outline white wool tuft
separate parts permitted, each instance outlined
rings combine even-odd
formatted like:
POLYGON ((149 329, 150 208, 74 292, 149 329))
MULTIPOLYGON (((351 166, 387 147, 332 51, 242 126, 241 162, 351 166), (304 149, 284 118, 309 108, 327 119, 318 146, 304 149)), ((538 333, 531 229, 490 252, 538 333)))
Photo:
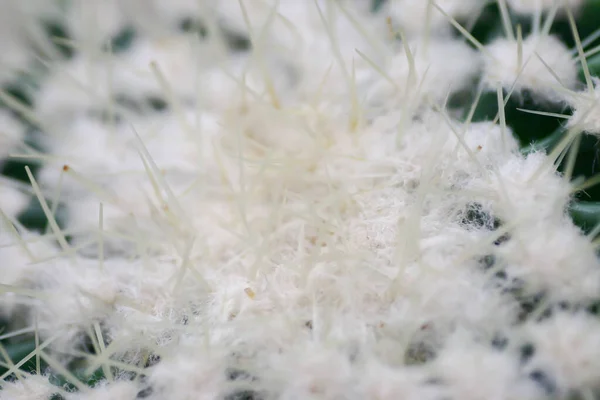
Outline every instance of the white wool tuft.
POLYGON ((100 46, 105 44, 111 39, 115 37, 127 24, 127 20, 119 3, 124 3, 131 0, 110 0, 99 2, 91 2, 84 0, 74 0, 72 6, 68 9, 67 20, 70 33, 83 45, 92 46, 100 46))
POLYGON ((408 400, 431 400, 438 399, 445 394, 444 388, 428 379, 428 374, 421 370, 415 370, 392 368, 386 365, 372 362, 365 365, 363 375, 358 381, 359 383, 358 393, 364 398, 383 400, 391 400, 400 398, 408 400))
POLYGON ((468 183, 468 187, 477 191, 484 197, 493 202, 493 208, 497 217, 504 221, 525 224, 533 222, 546 220, 555 221, 562 218, 571 194, 571 186, 568 181, 558 176, 552 168, 548 168, 546 155, 542 153, 536 153, 530 154, 525 157, 513 153, 494 171, 490 171, 488 178, 492 181, 474 179, 468 183))
POLYGON ((3 381, 1 385, 0 396, 0 400, 45 400, 49 398, 54 394, 58 392, 57 387, 51 384, 46 376, 33 375, 27 376, 27 374, 25 379, 15 379, 13 382, 3 381))
MULTIPOLYGON (((38 288, 41 282, 42 272, 48 267, 47 262, 39 262, 57 257, 57 251, 50 241, 38 234, 27 232, 20 233, 20 238, 16 237, 13 230, 3 222, 0 226, 0 257, 3 261, 0 265, 0 284, 28 288, 38 288)), ((4 294, 0 307, 0 315, 8 317, 15 317, 16 307, 21 304, 28 304, 29 300, 14 293, 4 294)))
POLYGON ((157 365, 152 368, 149 374, 149 382, 153 390, 149 400, 157 400, 167 397, 174 400, 189 400, 193 399, 204 400, 211 400, 226 395, 226 367, 224 357, 218 355, 219 350, 215 349, 211 352, 207 352, 196 344, 194 348, 185 348, 185 344, 170 354, 157 365))
POLYGON ((565 96, 556 87, 562 86, 568 89, 574 89, 578 83, 577 72, 577 65, 573 60, 569 49, 557 38, 553 36, 542 36, 534 34, 524 39, 522 45, 522 59, 519 65, 519 46, 517 40, 503 39, 498 39, 486 46, 487 54, 485 55, 484 82, 490 90, 495 91, 498 85, 509 91, 513 86, 518 93, 528 89, 536 99, 554 101, 561 101, 565 96))
MULTIPOLYGON (((544 323, 523 322, 521 296, 544 294, 547 301, 588 305, 600 291, 600 267, 594 245, 565 215, 573 189, 542 152, 522 156, 512 130, 490 121, 466 123, 454 100, 465 97, 483 70, 486 90, 510 89, 517 74, 517 42, 499 39, 480 53, 448 33, 449 23, 435 7, 431 11, 430 32, 424 35, 428 1, 405 0, 387 3, 377 15, 369 12, 370 2, 354 0, 126 1, 88 4, 80 0, 68 10, 67 25, 79 50, 71 61, 49 61, 33 110, 44 139, 43 167, 35 176, 50 207, 58 203, 57 220, 41 236, 3 223, 0 238, 2 313, 27 329, 37 327, 40 341, 53 340, 43 351, 69 369, 90 336, 102 348, 95 367, 124 369, 88 391, 62 394, 67 399, 202 399, 256 397, 290 399, 537 399, 541 392, 528 370, 539 364, 564 388, 591 388, 596 373, 580 371, 590 360, 576 348, 572 359, 553 353, 552 341, 594 345, 595 321, 576 321, 559 333, 544 323), (516 354, 494 348, 498 336, 513 338, 522 334, 539 347, 539 354, 522 365, 516 354), (129 28, 136 31, 131 47, 114 55, 102 54, 100 44, 129 28), (248 50, 223 48, 218 35, 233 33, 253 42, 248 50), (198 22, 210 30, 205 38, 182 32, 182 24, 198 22), (405 32, 410 55, 395 35, 396 23, 405 32), (140 380, 123 380, 145 367, 140 380), (240 3, 246 6, 251 27, 246 26, 240 3)), ((533 91, 536 100, 555 101, 564 97, 536 54, 540 55, 570 91, 577 84, 576 66, 569 51, 554 37, 529 36, 523 44, 523 62, 529 61, 514 96, 533 91)), ((473 22, 485 1, 439 0, 440 7, 466 25, 473 22)), ((0 114, 6 134, 0 137, 0 160, 20 145, 22 128, 7 114, 0 114)), ((0 205, 11 219, 24 205, 20 186, 0 186, 0 205)), ((573 95, 576 114, 591 107, 583 93, 573 95)), ((3 383, 23 399, 24 382, 3 383)), ((18 10, 37 19, 36 10, 18 10)))
POLYGON ((0 63, 0 83, 5 84, 14 79, 22 70, 26 70, 32 60, 32 55, 28 45, 28 41, 27 28, 31 28, 35 19, 35 13, 31 12, 35 9, 35 5, 39 6, 40 15, 46 7, 38 1, 27 1, 17 2, 6 1, 0 4, 0 48, 3 54, 2 60, 0 63))
POLYGON ((73 332, 75 327, 81 327, 91 323, 95 319, 103 318, 111 311, 118 292, 117 281, 107 274, 103 273, 98 261, 79 258, 69 260, 63 260, 55 263, 51 275, 45 271, 39 271, 36 279, 45 292, 49 294, 49 300, 35 305, 39 312, 38 317, 40 324, 48 329, 55 329, 66 334, 60 339, 68 344, 69 337, 68 332, 73 332))
POLYGON ((385 69, 387 77, 378 76, 378 80, 374 87, 369 89, 368 96, 370 102, 376 104, 388 104, 394 99, 400 99, 409 104, 413 102, 419 104, 425 100, 440 102, 450 94, 463 90, 472 83, 480 69, 480 55, 466 44, 456 41, 444 39, 439 39, 426 42, 410 42, 410 55, 403 50, 392 58, 385 69), (409 59, 414 56, 414 71, 409 59), (392 85, 389 78, 393 81, 392 85))
POLYGON ((115 85, 134 97, 142 95, 161 97, 165 91, 161 87, 160 82, 150 66, 155 63, 158 69, 163 76, 172 91, 177 95, 190 96, 196 92, 198 71, 207 61, 214 62, 217 53, 210 55, 212 45, 203 43, 196 45, 192 38, 180 37, 169 37, 171 38, 150 39, 137 41, 129 51, 120 57, 116 68, 115 85), (193 55, 200 52, 207 55, 201 58, 193 55), (203 46, 199 49, 193 46, 203 46))
POLYGON ((349 359, 339 352, 322 346, 310 346, 290 349, 284 356, 274 356, 271 362, 272 367, 271 376, 266 377, 268 381, 275 380, 272 385, 283 388, 279 391, 278 398, 289 400, 300 398, 313 399, 333 399, 347 396, 351 387, 356 379, 349 359), (299 377, 290 384, 286 381, 295 374, 299 377))
POLYGON ((569 102, 574 109, 573 114, 569 119, 567 127, 577 127, 584 132, 596 135, 600 135, 600 80, 594 77, 594 90, 591 94, 589 91, 581 91, 570 95, 569 102))
POLYGON ((84 392, 79 392, 68 394, 66 397, 67 400, 103 400, 107 399, 122 400, 130 400, 135 398, 140 391, 139 387, 136 383, 128 381, 118 381, 110 383, 106 382, 96 385, 92 390, 84 392))
POLYGON ((9 185, 0 182, 0 210, 10 218, 16 217, 20 212, 24 210, 28 203, 29 197, 21 191, 9 185))
POLYGON ((522 377, 519 371, 518 359, 505 352, 490 348, 474 341, 462 332, 453 337, 435 360, 432 366, 438 378, 449 386, 449 395, 453 397, 470 400, 499 400, 524 398, 531 399, 542 398, 541 391, 537 390, 533 384, 522 377))
POLYGON ((36 260, 41 260, 56 256, 56 250, 48 240, 38 234, 26 232, 21 234, 20 241, 15 238, 12 230, 5 226, 4 221, 1 226, 0 237, 0 251, 3 261, 1 268, 1 283, 12 285, 23 285, 27 286, 39 282, 37 275, 39 269, 43 269, 43 266, 36 264, 36 260))
POLYGON ((569 7, 572 11, 576 12, 579 11, 585 2, 585 0, 506 0, 512 10, 518 13, 518 14, 533 15, 549 12, 557 5, 559 6, 559 13, 563 15, 565 6, 569 7))
POLYGON ((49 77, 43 84, 36 98, 35 110, 44 122, 52 126, 69 120, 74 115, 84 112, 101 109, 109 103, 111 84, 108 59, 102 59, 84 55, 80 55, 67 62, 57 64, 49 77))
MULTIPOLYGON (((279 61, 283 63, 278 74, 271 74, 272 77, 288 73, 297 84, 297 93, 303 101, 312 101, 317 94, 330 101, 350 95, 349 81, 354 76, 356 86, 360 88, 368 84, 376 74, 369 62, 380 65, 389 51, 390 44, 384 19, 371 16, 353 2, 332 2, 320 0, 316 2, 300 2, 293 0, 280 1, 271 25, 264 27, 277 2, 270 0, 252 0, 244 2, 252 25, 252 35, 257 42, 252 44, 262 49, 274 49, 266 53, 276 54, 279 61), (267 34, 259 37, 260 29, 267 29, 267 34), (365 55, 369 61, 365 60, 357 51, 365 55)), ((226 25, 239 32, 248 31, 239 2, 219 2, 219 12, 226 25)), ((265 64, 269 67, 271 59, 267 59, 265 64)), ((256 54, 260 58, 265 58, 265 54, 256 54)))
MULTIPOLYGON (((448 19, 433 5, 429 6, 430 2, 421 0, 389 0, 385 6, 385 10, 406 34, 410 36, 420 36, 426 34, 426 28, 429 23, 429 31, 441 36, 448 35, 450 26, 448 19)), ((441 9, 451 17, 462 20, 472 18, 475 14, 477 16, 485 3, 479 0, 439 0, 435 2, 441 9)))
POLYGON ((25 135, 25 130, 22 124, 10 114, 4 111, 0 111, 0 166, 3 165, 4 161, 10 153, 14 151, 17 146, 23 142, 25 135))
POLYGON ((511 232, 511 237, 498 251, 506 265, 506 269, 509 276, 527 282, 525 289, 531 293, 546 291, 550 297, 557 300, 580 301, 586 301, 593 300, 600 289, 600 264, 594 248, 586 237, 568 220, 554 222, 550 220, 546 222, 533 222, 525 223, 511 232))
POLYGON ((570 390, 597 390, 600 379, 600 323, 596 318, 582 313, 570 314, 559 312, 557 314, 539 323, 529 323, 521 329, 523 339, 532 344, 534 349, 533 355, 526 365, 527 372, 541 371, 555 384, 560 393, 566 393, 570 390))

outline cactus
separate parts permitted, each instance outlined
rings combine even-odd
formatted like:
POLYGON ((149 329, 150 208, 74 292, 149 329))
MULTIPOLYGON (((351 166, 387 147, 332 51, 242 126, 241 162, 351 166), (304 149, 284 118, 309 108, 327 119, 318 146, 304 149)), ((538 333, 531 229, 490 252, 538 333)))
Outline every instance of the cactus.
POLYGON ((110 0, 8 0, 0 5, 0 48, 5 56, 0 66, 0 380, 0 399, 398 399, 592 399, 600 396, 600 235, 600 29, 600 0, 110 0))

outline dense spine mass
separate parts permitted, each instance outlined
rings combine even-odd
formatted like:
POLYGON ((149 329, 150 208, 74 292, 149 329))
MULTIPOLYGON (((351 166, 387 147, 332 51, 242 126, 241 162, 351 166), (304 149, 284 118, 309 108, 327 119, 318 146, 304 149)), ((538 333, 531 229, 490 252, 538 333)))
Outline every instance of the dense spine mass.
POLYGON ((600 3, 596 0, 102 0, 8 0, 0 3, 0 298, 0 400, 169 399, 372 399, 442 400, 593 399, 600 396, 600 263, 597 253, 600 218, 597 139, 599 135, 600 3))

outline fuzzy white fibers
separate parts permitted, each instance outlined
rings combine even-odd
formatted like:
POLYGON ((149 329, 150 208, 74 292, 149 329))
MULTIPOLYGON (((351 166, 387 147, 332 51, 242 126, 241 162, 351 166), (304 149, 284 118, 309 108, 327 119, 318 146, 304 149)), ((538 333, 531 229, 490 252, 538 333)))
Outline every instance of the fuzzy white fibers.
MULTIPOLYGON (((46 260, 57 256, 57 251, 50 241, 38 234, 26 232, 20 232, 20 239, 11 227, 2 222, 0 229, 0 257, 2 260, 0 267, 0 283, 6 285, 12 285, 17 287, 30 288, 39 287, 40 281, 40 271, 44 270, 47 266, 42 260, 46 260)), ((15 310, 15 306, 23 303, 23 298, 18 295, 19 289, 14 293, 5 294, 0 304, 0 314, 9 315, 15 310)))
POLYGON ((95 57, 84 55, 79 55, 69 61, 57 63, 51 71, 51 75, 45 80, 36 98, 35 111, 43 121, 51 126, 66 121, 79 113, 101 109, 108 106, 111 92, 110 63, 108 57, 95 57))
MULTIPOLYGON (((401 30, 410 36, 420 36, 432 33, 441 36, 449 34, 450 24, 446 16, 437 9, 432 2, 420 0, 391 0, 385 5, 384 12, 387 12, 398 24, 401 30)), ((461 20, 467 20, 472 17, 478 15, 485 2, 478 0, 439 0, 435 2, 446 14, 453 18, 461 20)))
POLYGON ((486 46, 487 53, 485 54, 484 83, 492 90, 496 90, 498 85, 509 91, 514 86, 517 95, 524 90, 529 90, 534 97, 540 100, 560 102, 565 98, 559 88, 575 89, 578 81, 576 64, 573 60, 569 49, 557 37, 532 34, 523 40, 520 51, 518 41, 504 38, 498 39, 486 46))
MULTIPOLYGON (((287 352, 276 358, 276 348, 286 349, 299 340, 298 354, 312 353, 304 347, 307 333, 294 327, 309 321, 315 334, 345 345, 357 342, 390 363, 397 363, 411 342, 425 340, 435 348, 459 325, 488 340, 495 332, 515 320, 515 305, 477 273, 477 262, 459 260, 482 236, 460 229, 456 208, 468 201, 458 193, 448 196, 456 179, 446 179, 449 170, 456 174, 481 176, 481 167, 504 162, 500 156, 487 150, 505 143, 509 154, 515 147, 514 139, 493 125, 475 124, 468 128, 448 121, 438 113, 424 114, 422 122, 413 122, 399 144, 387 148, 387 159, 377 159, 377 145, 365 148, 360 144, 375 133, 368 131, 358 133, 362 138, 354 142, 336 114, 313 121, 311 114, 291 114, 249 102, 250 107, 240 116, 233 115, 224 123, 216 155, 206 161, 218 175, 202 179, 202 185, 176 197, 184 214, 143 211, 137 199, 128 211, 143 224, 122 223, 120 233, 127 232, 142 257, 151 241, 163 242, 152 250, 175 261, 153 271, 148 261, 122 265, 106 259, 104 277, 98 262, 81 262, 52 277, 56 298, 39 311, 45 324, 59 331, 76 322, 104 316, 112 337, 124 344, 137 332, 160 343, 171 343, 178 335, 177 322, 186 319, 195 326, 210 326, 214 346, 228 348, 234 345, 247 352, 263 351, 256 362, 264 362, 276 380, 275 371, 312 370, 318 365, 340 364, 329 359, 312 361, 287 352), (407 168, 411 163, 418 172, 404 182, 400 170, 377 178, 377 169, 395 168, 390 159, 400 160, 396 167, 407 168), (421 338, 419 328, 429 324, 432 338, 421 338), (371 343, 379 324, 383 324, 380 343, 371 343), (306 127, 319 129, 320 136, 306 135, 306 127), (108 316, 110 306, 119 311, 108 316), (474 161, 467 151, 476 152, 474 161)), ((268 386, 285 397, 309 393, 326 398, 342 393, 355 372, 350 370, 324 376, 308 374, 289 386, 273 380, 268 386)), ((98 152, 98 158, 79 161, 87 177, 96 171, 129 165, 124 152, 111 161, 98 152)), ((172 140, 152 149, 160 167, 183 162, 185 146, 178 150, 181 158, 160 157, 172 140)), ((85 205, 90 230, 96 220, 93 201, 71 203, 71 212, 85 205)), ((121 194, 134 193, 114 180, 105 183, 121 194)), ((205 394, 224 390, 219 376, 214 390, 209 382, 205 394)), ((94 135, 99 140, 109 132, 99 131, 94 135)), ((180 163, 172 168, 181 171, 186 167, 180 163)), ((182 362, 195 365, 181 354, 182 362)), ((332 351, 333 360, 343 357, 332 351)), ((109 222, 106 229, 120 227, 109 222)), ((190 395, 182 391, 179 399, 190 395)))
POLYGON ((302 346, 287 352, 281 357, 274 355, 272 362, 273 376, 266 378, 281 381, 273 383, 275 387, 280 386, 279 398, 289 400, 300 398, 321 399, 330 399, 348 396, 349 389, 356 380, 351 362, 348 357, 338 351, 332 349, 322 348, 325 346, 315 345, 313 349, 302 346), (297 372, 301 378, 291 384, 286 384, 287 377, 297 372), (301 355, 307 353, 311 355, 307 357, 301 355), (331 369, 335 365, 335 372, 331 369))
POLYGON ((317 50, 331 49, 330 45, 326 39, 327 46, 321 49, 317 42, 323 38, 335 39, 344 59, 353 54, 354 50, 350 45, 359 43, 364 46, 368 39, 377 39, 377 34, 385 32, 385 22, 380 18, 373 17, 360 6, 346 0, 342 0, 338 4, 327 0, 319 0, 315 2, 300 2, 293 0, 248 0, 241 3, 244 7, 243 9, 238 2, 219 2, 217 10, 225 25, 231 29, 250 36, 259 37, 261 30, 266 29, 273 36, 266 39, 273 44, 285 48, 292 49, 296 46, 317 45, 317 50), (354 24, 344 13, 348 14, 359 23, 354 24), (329 29, 334 37, 327 37, 329 29), (243 13, 247 13, 249 26, 243 13), (357 29, 356 24, 360 27, 363 33, 357 29))
MULTIPOLYGON (((436 38, 408 44, 415 58, 415 77, 410 72, 407 54, 397 54, 394 43, 376 41, 385 25, 384 15, 370 16, 363 7, 351 2, 313 1, 281 0, 276 14, 271 1, 245 0, 251 27, 247 27, 238 1, 214 3, 224 26, 252 37, 253 48, 241 54, 224 53, 216 41, 196 42, 186 35, 163 36, 159 28, 140 31, 130 51, 102 59, 88 49, 68 63, 54 65, 34 109, 44 129, 49 130, 46 163, 38 177, 45 195, 57 193, 68 214, 63 224, 71 240, 27 249, 6 230, 0 278, 24 292, 2 298, 34 309, 42 340, 59 335, 46 351, 63 362, 91 331, 102 333, 111 361, 142 365, 150 355, 154 361, 140 387, 150 399, 212 399, 249 393, 285 399, 431 399, 449 396, 471 399, 535 399, 535 393, 510 354, 487 348, 498 333, 514 333, 519 314, 519 303, 485 273, 480 257, 492 255, 509 276, 520 278, 532 292, 545 290, 553 300, 589 301, 599 289, 597 260, 591 243, 564 218, 571 185, 554 173, 543 153, 520 156, 512 132, 490 122, 467 124, 438 109, 448 93, 465 88, 480 71, 480 56, 462 43, 436 38), (496 219, 508 230, 508 242, 492 246, 496 219), (159 111, 135 107, 150 98, 164 99, 168 109, 159 111), (370 62, 381 66, 395 84, 383 83, 369 93, 380 72, 370 62), (412 94, 395 97, 394 84, 412 94)), ((554 38, 529 38, 524 45, 524 60, 536 50, 570 88, 573 62, 554 38)), ((487 49, 511 68, 486 60, 486 81, 494 91, 498 80, 509 88, 515 76, 516 44, 500 41, 487 49)), ((138 386, 116 379, 72 398, 134 398, 138 386)), ((518 89, 551 90, 549 75, 533 57, 518 89)), ((440 2, 450 14, 461 19, 477 8, 475 2, 440 2)), ((165 27, 183 14, 194 14, 192 3, 181 0, 164 15, 165 27)), ((113 26, 99 13, 100 36, 111 36, 123 23, 117 13, 113 26)), ((588 385, 591 380, 566 375, 564 386, 588 385)), ((415 8, 415 22, 425 3, 397 2, 415 8)), ((150 6, 140 23, 159 17, 150 6)), ((136 8, 134 0, 120 6, 136 8)))
POLYGON ((183 400, 208 400, 229 394, 225 392, 227 382, 225 357, 220 349, 214 349, 210 351, 203 349, 201 343, 193 346, 182 344, 179 348, 172 351, 157 365, 152 368, 149 374, 149 378, 153 385, 153 391, 149 399, 153 400, 167 397, 172 399, 183 400))
POLYGON ((12 186, 8 183, 0 182, 0 210, 6 215, 10 218, 16 217, 26 206, 29 199, 29 196, 12 186))
POLYGON ((414 41, 407 44, 410 54, 404 49, 392 57, 385 69, 385 76, 379 76, 376 83, 368 92, 369 101, 377 105, 385 104, 390 105, 393 99, 400 99, 407 103, 413 102, 418 105, 425 101, 441 102, 449 95, 464 89, 470 85, 479 71, 481 66, 479 53, 471 49, 467 44, 447 39, 436 39, 428 42, 414 41))
POLYGON ((95 319, 103 318, 111 312, 118 292, 117 281, 108 274, 103 272, 97 260, 91 260, 77 257, 60 263, 55 263, 52 269, 44 270, 38 270, 35 277, 38 286, 47 297, 33 307, 38 310, 38 316, 41 326, 50 330, 55 327, 66 332, 57 342, 57 346, 70 346, 70 342, 77 333, 77 327, 90 326, 95 319))
POLYGON ((0 400, 45 400, 49 398, 54 394, 58 392, 56 386, 49 382, 47 377, 35 375, 26 375, 21 379, 17 379, 13 382, 3 381, 1 385, 0 396, 0 400))
POLYGON ((433 363, 432 367, 436 372, 436 376, 443 382, 450 382, 448 394, 453 397, 471 400, 504 400, 525 398, 530 399, 539 399, 543 398, 540 390, 536 388, 532 382, 525 379, 519 371, 519 360, 509 353, 494 349, 476 341, 464 332, 459 332, 452 337, 433 363))
MULTIPOLYGON (((167 217, 178 210, 178 203, 200 206, 201 202, 194 194, 201 193, 206 198, 205 207, 212 207, 216 210, 221 206, 209 197, 218 192, 197 190, 199 179, 218 182, 219 169, 217 152, 220 128, 212 115, 204 114, 196 118, 195 110, 187 110, 182 117, 169 113, 133 120, 131 125, 121 124, 114 126, 89 117, 79 117, 61 132, 63 136, 51 142, 50 151, 57 155, 57 163, 48 164, 40 173, 39 180, 50 192, 60 188, 60 200, 70 206, 67 226, 80 232, 98 227, 100 203, 103 203, 104 226, 107 231, 117 231, 131 235, 143 226, 148 230, 151 225, 160 232, 164 227, 147 224, 162 215, 167 217), (145 158, 144 148, 149 150, 152 160, 145 158), (175 203, 171 200, 170 190, 179 199, 175 203), (158 164, 160 170, 153 170, 152 163, 158 164), (168 181, 168 187, 162 184, 163 180, 168 181), (140 138, 139 143, 136 137, 138 131, 140 138)), ((124 249, 112 235, 106 235, 106 250, 124 249)), ((88 240, 87 235, 81 234, 74 237, 80 244, 88 240)))
POLYGON ((573 314, 562 312, 558 312, 553 316, 538 323, 528 323, 521 330, 521 335, 523 339, 534 346, 534 354, 526 365, 526 371, 543 371, 555 384, 561 395, 571 390, 587 391, 589 390, 598 390, 600 365, 600 324, 596 318, 580 313, 573 314))
POLYGON ((533 293, 546 291, 551 298, 572 301, 588 301, 594 299, 600 289, 600 264, 594 248, 589 241, 570 221, 566 219, 557 221, 549 220, 542 222, 528 222, 521 225, 511 233, 511 239, 497 250, 506 264, 509 275, 527 282, 526 289, 533 293))
POLYGON ((571 94, 568 101, 574 110, 573 114, 568 121, 568 126, 573 127, 577 126, 581 130, 589 134, 600 135, 600 80, 594 77, 594 90, 591 92, 586 90, 571 94))
MULTIPOLYGON (((152 159, 159 165, 163 173, 174 171, 181 173, 203 171, 215 161, 210 157, 213 138, 216 130, 214 119, 209 115, 200 115, 196 120, 194 110, 188 112, 180 118, 172 113, 129 120, 132 125, 124 124, 115 125, 85 116, 81 116, 72 120, 68 125, 64 125, 60 137, 55 138, 50 144, 50 152, 60 160, 43 172, 41 181, 51 186, 58 185, 60 174, 67 175, 71 169, 102 186, 106 185, 118 187, 118 182, 129 175, 146 176, 142 159, 143 147, 152 153, 152 159)), ((78 185, 76 180, 64 178, 63 188, 71 193, 78 185)))
MULTIPOLYGON (((52 128, 60 121, 68 121, 73 118, 75 109, 98 113, 111 110, 131 118, 133 110, 125 106, 123 100, 139 104, 152 98, 159 99, 176 106, 200 103, 204 109, 222 110, 239 106, 243 93, 250 98, 259 98, 264 95, 266 85, 264 75, 247 55, 232 56, 224 65, 222 55, 211 42, 198 44, 190 37, 170 36, 159 38, 144 38, 137 41, 127 53, 115 56, 84 53, 65 63, 57 64, 50 78, 45 81, 36 100, 36 111, 52 128)), ((273 86, 280 91, 290 86, 290 78, 278 63, 271 62, 264 66, 269 74, 277 71, 273 86)))
POLYGON ((238 107, 243 97, 254 98, 270 98, 269 90, 275 93, 287 92, 293 82, 293 73, 273 55, 259 61, 243 53, 226 57, 214 40, 199 42, 193 37, 171 35, 167 37, 141 39, 135 42, 129 51, 115 60, 114 71, 114 84, 120 94, 136 99, 147 97, 161 98, 169 102, 188 104, 200 103, 204 109, 224 110, 238 107))
POLYGON ((524 157, 518 154, 513 153, 491 171, 486 180, 480 179, 471 179, 466 186, 478 192, 485 198, 493 202, 493 208, 496 216, 507 223, 526 224, 532 221, 553 220, 561 219, 570 198, 571 188, 569 182, 559 177, 552 168, 548 168, 548 161, 544 153, 533 153, 524 157))
POLYGON ((10 114, 5 111, 0 111, 0 167, 6 158, 23 140, 25 131, 23 125, 10 114))
POLYGON ((394 179, 401 179, 407 187, 417 184, 427 158, 436 179, 440 179, 439 184, 448 189, 466 188, 487 185, 489 178, 494 176, 494 169, 501 165, 511 165, 505 160, 520 159, 516 154, 518 144, 510 128, 504 129, 490 122, 475 123, 468 125, 451 120, 442 113, 424 110, 409 123, 402 123, 403 116, 401 112, 394 112, 378 117, 364 135, 362 144, 369 160, 379 160, 381 165, 376 168, 396 171, 393 175, 394 179), (399 151, 403 156, 399 159, 394 157, 399 151))
POLYGON ((364 366, 364 370, 358 384, 358 393, 364 398, 383 400, 391 400, 399 398, 410 400, 431 400, 438 399, 446 393, 443 387, 430 379, 428 374, 422 370, 416 370, 392 368, 386 365, 375 362, 371 362, 364 366))
POLYGON ((25 71, 30 67, 30 63, 34 60, 33 45, 48 45, 40 39, 41 29, 38 18, 51 15, 55 5, 54 1, 26 0, 18 2, 5 1, 0 4, 0 48, 3 54, 0 64, 0 83, 6 83, 14 79, 20 72, 25 71))
POLYGON ((69 393, 66 397, 67 400, 103 400, 107 399, 122 400, 127 400, 134 399, 140 391, 140 389, 136 383, 128 381, 117 381, 109 383, 105 381, 101 384, 96 385, 93 389, 83 392, 69 393))
POLYGON ((3 85, 8 83, 12 84, 24 80, 40 78, 38 61, 40 57, 45 60, 57 60, 63 57, 56 48, 55 38, 49 38, 46 24, 61 24, 64 12, 62 7, 64 2, 57 0, 24 0, 22 1, 3 1, 0 5, 0 48, 3 54, 0 64, 0 83, 3 85))
POLYGON ((535 15, 551 11, 554 7, 558 6, 559 15, 564 13, 564 6, 569 7, 572 11, 577 12, 582 7, 586 0, 519 0, 506 0, 512 10, 519 14, 530 15, 535 15))
POLYGON ((140 94, 150 96, 162 96, 165 92, 165 88, 161 88, 160 79, 164 78, 170 90, 177 96, 193 95, 196 91, 199 71, 208 61, 214 62, 218 54, 215 48, 209 43, 197 43, 191 38, 176 36, 168 38, 137 40, 131 49, 122 56, 116 70, 118 71, 115 77, 117 87, 127 88, 126 92, 136 97, 140 94), (163 77, 159 78, 153 68, 154 64, 163 77), (193 54, 205 54, 202 58, 193 54))
POLYGON ((67 22, 69 30, 82 46, 88 49, 97 49, 127 29, 134 29, 139 34, 156 38, 171 35, 179 28, 181 23, 187 20, 206 22, 208 18, 215 19, 214 12, 215 0, 177 0, 166 2, 158 0, 117 0, 97 1, 75 0, 67 10, 67 22))
POLYGON ((410 265, 397 279, 394 288, 398 293, 405 293, 395 300, 388 314, 382 319, 386 325, 383 331, 390 339, 395 337, 396 344, 410 342, 423 343, 435 349, 458 327, 467 328, 479 337, 490 340, 498 330, 516 320, 516 304, 486 282, 484 277, 460 272, 459 268, 444 270, 438 265, 423 265, 421 271, 414 265, 410 265), (421 285, 428 288, 435 296, 417 292, 414 288, 421 285), (405 326, 404 331, 413 337, 398 337, 400 328, 405 326), (452 293, 456 288, 460 288, 460 297, 452 293), (487 313, 493 309, 493 317, 487 313))
POLYGON ((120 4, 129 1, 109 0, 100 2, 96 1, 75 0, 68 9, 66 21, 70 32, 79 43, 83 46, 101 46, 114 37, 124 28, 128 22, 120 4))
POLYGON ((354 3, 345 1, 337 2, 322 0, 315 2, 301 2, 293 0, 284 0, 277 3, 271 0, 254 0, 244 2, 252 26, 247 28, 239 2, 219 2, 219 11, 226 25, 252 37, 254 46, 261 52, 275 54, 292 76, 297 86, 296 95, 306 101, 335 101, 337 96, 347 96, 351 94, 351 86, 362 87, 368 84, 376 74, 370 62, 381 65, 390 51, 390 42, 384 19, 371 16, 354 3), (328 93, 323 99, 313 99, 328 93))
POLYGON ((44 336, 58 331, 63 334, 52 343, 53 349, 68 350, 75 342, 80 343, 81 332, 98 320, 105 321, 105 339, 118 341, 121 345, 112 351, 120 353, 139 346, 140 338, 153 344, 170 342, 171 331, 188 318, 192 318, 193 310, 199 310, 209 297, 204 281, 197 281, 197 274, 187 272, 182 260, 173 259, 151 260, 146 262, 112 258, 102 262, 95 259, 76 257, 54 266, 50 272, 38 270, 35 277, 36 287, 43 289, 44 301, 34 304, 33 308, 37 310, 36 317, 44 336))
MULTIPOLYGON (((468 148, 472 151, 479 162, 485 168, 492 168, 496 165, 501 165, 512 154, 516 154, 519 146, 517 141, 510 128, 503 129, 500 125, 489 122, 478 122, 462 129, 463 133, 462 139, 468 148)), ((451 140, 449 144, 453 145, 456 153, 456 160, 452 160, 454 164, 465 163, 469 163, 472 169, 475 167, 470 155, 460 142, 458 135, 452 135, 451 140)), ((462 133, 459 127, 459 134, 462 133)), ((467 169, 466 165, 462 168, 467 169)))

